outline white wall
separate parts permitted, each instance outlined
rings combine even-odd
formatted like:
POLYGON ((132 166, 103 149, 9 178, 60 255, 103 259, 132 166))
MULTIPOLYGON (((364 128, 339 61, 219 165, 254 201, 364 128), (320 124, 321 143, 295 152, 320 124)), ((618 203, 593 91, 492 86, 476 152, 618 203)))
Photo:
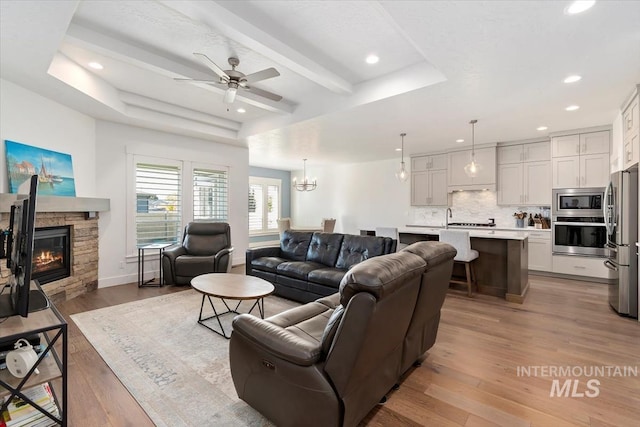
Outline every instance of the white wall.
MULTIPOLYGON (((137 280, 137 253, 133 247, 127 250, 125 242, 136 231, 128 229, 127 193, 128 177, 133 171, 127 160, 127 153, 157 157, 215 164, 229 167, 230 223, 234 249, 233 264, 242 264, 248 244, 248 211, 247 207, 248 169, 248 149, 177 135, 110 122, 97 121, 96 130, 97 151, 96 180, 98 195, 111 200, 111 210, 100 215, 99 287, 131 282, 137 280)), ((158 271, 157 254, 145 262, 145 271, 158 271)))
MULTIPOLYGON (((410 221, 410 181, 401 184, 394 176, 401 164, 396 160, 383 161, 347 165, 327 166, 321 168, 307 167, 307 175, 318 179, 318 188, 311 192, 292 191, 292 219, 294 227, 319 226, 323 217, 332 217, 337 219, 335 232, 358 234, 360 229, 373 229, 377 226, 403 226, 410 221)), ((302 171, 294 171, 291 176, 301 179, 302 171)))
POLYGON ((76 190, 76 195, 80 197, 96 197, 96 186, 95 165, 96 161, 95 138, 95 120, 90 117, 27 90, 6 80, 0 79, 0 138, 2 142, 0 153, 0 192, 9 192, 4 139, 69 154, 72 158, 76 190))
MULTIPOLYGON (((373 230, 377 227, 404 227, 408 224, 418 224, 439 226, 444 224, 446 207, 411 207, 410 202, 410 180, 402 184, 394 177, 399 168, 399 162, 395 160, 318 168, 307 168, 308 177, 318 177, 318 188, 311 192, 292 191, 292 220, 295 227, 317 227, 323 217, 337 217, 336 231, 357 235, 361 229, 373 230)), ((542 213, 542 207, 509 207, 497 206, 497 193, 489 191, 467 191, 454 193, 449 197, 453 214, 452 222, 488 222, 488 218, 494 218, 498 227, 516 227, 513 213, 520 210, 534 213, 542 213)), ((301 179, 302 171, 292 172, 292 176, 301 179)))

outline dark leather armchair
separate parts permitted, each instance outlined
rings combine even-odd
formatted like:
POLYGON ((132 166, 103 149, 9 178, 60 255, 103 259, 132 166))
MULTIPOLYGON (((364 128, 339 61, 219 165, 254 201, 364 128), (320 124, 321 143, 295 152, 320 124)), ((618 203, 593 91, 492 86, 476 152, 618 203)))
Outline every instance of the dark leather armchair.
POLYGON ((234 250, 231 246, 230 227, 228 223, 199 222, 191 222, 185 227, 182 243, 171 246, 163 251, 162 265, 165 284, 172 285, 187 285, 193 277, 204 274, 217 272, 224 273, 230 271, 232 264, 231 254, 234 250))

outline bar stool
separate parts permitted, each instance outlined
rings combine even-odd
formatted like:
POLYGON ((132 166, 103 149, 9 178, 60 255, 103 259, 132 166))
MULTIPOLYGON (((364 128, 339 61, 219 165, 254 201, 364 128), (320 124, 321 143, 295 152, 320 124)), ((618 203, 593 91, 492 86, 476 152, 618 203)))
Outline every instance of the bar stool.
POLYGON ((397 244, 396 243, 397 252, 409 245, 400 243, 399 236, 398 227, 375 227, 375 236, 388 237, 396 240, 397 244))
POLYGON ((457 250, 457 254, 454 259, 454 263, 464 263, 465 267, 466 280, 463 281, 451 278, 450 283, 461 284, 466 284, 468 289, 468 297, 472 297, 472 286, 475 285, 477 289, 475 270, 473 261, 479 257, 479 251, 471 249, 469 233, 468 231, 455 230, 440 230, 439 235, 439 240, 450 244, 457 250))

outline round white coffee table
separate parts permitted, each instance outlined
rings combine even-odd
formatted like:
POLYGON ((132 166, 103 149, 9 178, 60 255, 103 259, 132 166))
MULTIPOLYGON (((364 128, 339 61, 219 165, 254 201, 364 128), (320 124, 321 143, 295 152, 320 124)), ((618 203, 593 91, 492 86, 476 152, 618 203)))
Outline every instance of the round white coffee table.
POLYGON ((261 318, 264 318, 264 298, 273 292, 275 288, 271 283, 258 277, 227 273, 211 273, 198 276, 191 280, 191 287, 202 294, 202 299, 198 323, 211 330, 228 339, 231 337, 225 331, 220 318, 223 315, 231 313, 235 314, 239 314, 238 309, 243 300, 256 300, 247 313, 251 313, 257 305, 261 318), (212 297, 221 299, 228 311, 218 313, 211 299, 212 297), (214 314, 208 317, 203 318, 203 309, 206 297, 207 298, 214 314), (216 330, 203 322, 214 318, 217 320, 220 327, 220 331, 216 330), (236 307, 232 310, 225 300, 238 300, 236 307))

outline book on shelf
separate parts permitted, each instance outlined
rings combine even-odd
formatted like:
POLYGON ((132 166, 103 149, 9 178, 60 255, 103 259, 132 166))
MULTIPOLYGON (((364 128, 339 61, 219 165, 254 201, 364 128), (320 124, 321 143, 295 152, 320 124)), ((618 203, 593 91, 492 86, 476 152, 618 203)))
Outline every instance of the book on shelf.
MULTIPOLYGON (((39 427, 58 424, 34 407, 28 401, 16 396, 14 396, 9 402, 0 419, 0 427, 39 427)), ((57 418, 59 418, 59 410, 57 406, 51 389, 49 383, 45 383, 21 391, 29 401, 30 400, 57 418)))

